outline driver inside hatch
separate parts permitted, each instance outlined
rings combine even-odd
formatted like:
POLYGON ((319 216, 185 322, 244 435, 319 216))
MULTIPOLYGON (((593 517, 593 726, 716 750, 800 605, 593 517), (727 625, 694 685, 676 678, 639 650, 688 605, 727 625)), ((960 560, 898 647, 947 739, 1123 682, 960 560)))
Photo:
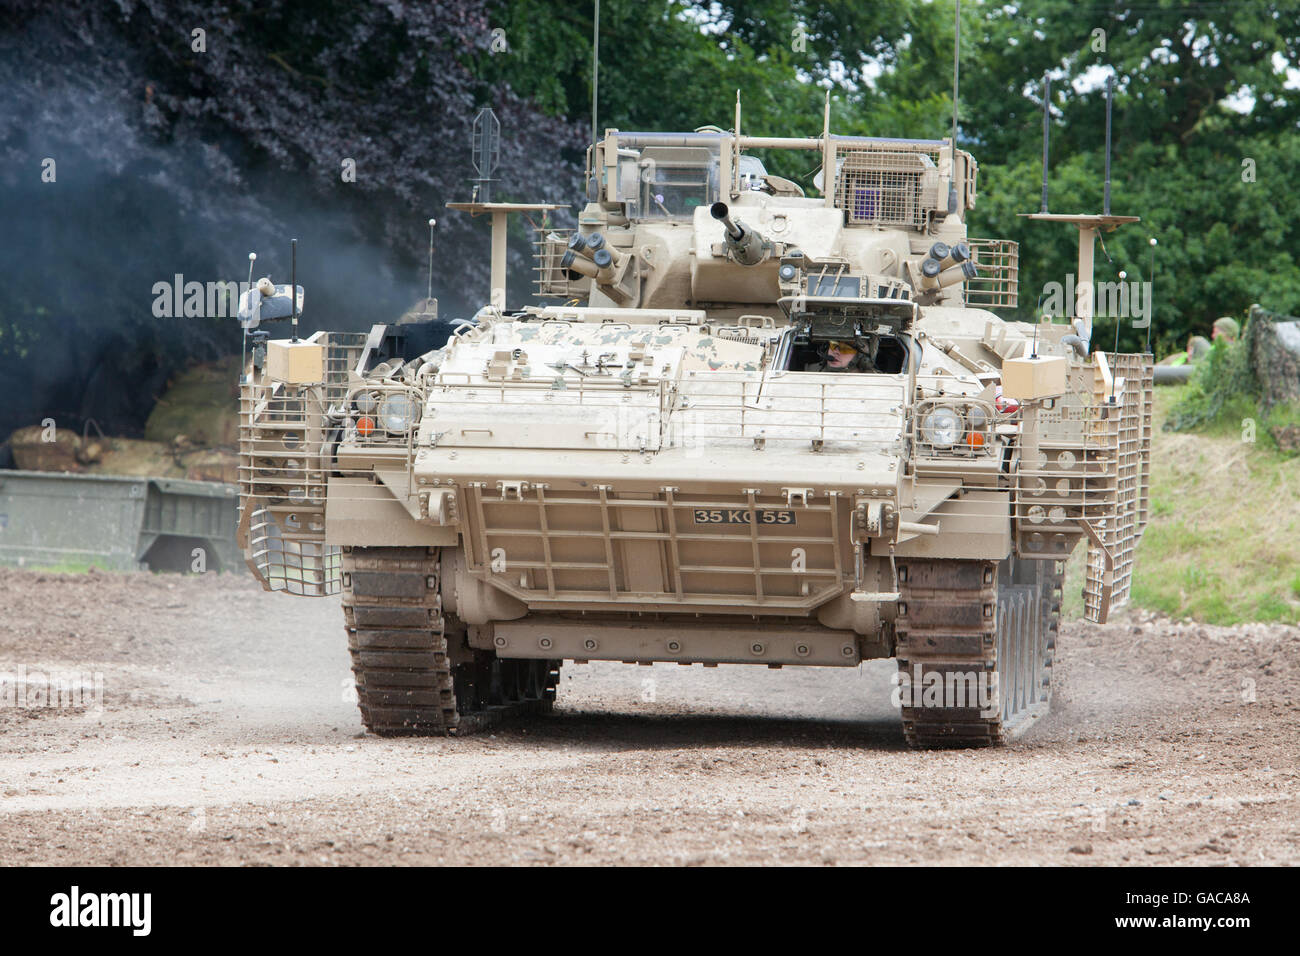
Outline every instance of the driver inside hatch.
POLYGON ((850 341, 834 340, 827 343, 825 353, 821 360, 810 364, 805 370, 810 371, 845 372, 860 372, 871 371, 874 367, 868 353, 850 341))

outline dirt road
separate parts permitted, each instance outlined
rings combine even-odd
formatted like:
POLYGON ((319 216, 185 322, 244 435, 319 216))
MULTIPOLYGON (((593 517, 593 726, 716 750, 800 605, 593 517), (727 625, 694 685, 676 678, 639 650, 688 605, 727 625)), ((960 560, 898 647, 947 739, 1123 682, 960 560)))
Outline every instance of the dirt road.
POLYGON ((350 675, 337 602, 263 594, 249 579, 137 575, 64 576, 0 570, 0 673, 13 702, 0 701, 0 863, 130 864, 583 863, 833 863, 1252 864, 1300 862, 1300 809, 1297 802, 1300 743, 1300 633, 1278 626, 1200 627, 1130 615, 1106 626, 1066 625, 1061 643, 1054 714, 1015 745, 993 751, 916 753, 905 750, 890 696, 891 661, 845 670, 565 664, 555 716, 474 738, 385 740, 364 734, 349 694, 350 675), (86 707, 46 706, 38 693, 49 675, 74 683, 80 674, 86 707))

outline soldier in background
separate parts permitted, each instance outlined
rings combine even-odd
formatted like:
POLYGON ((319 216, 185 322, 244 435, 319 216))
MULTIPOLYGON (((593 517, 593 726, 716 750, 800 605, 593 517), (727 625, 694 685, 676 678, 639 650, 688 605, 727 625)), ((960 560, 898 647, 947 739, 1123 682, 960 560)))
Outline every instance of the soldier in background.
POLYGON ((1216 344, 1221 340, 1229 344, 1233 343, 1239 338, 1240 332, 1239 324, 1234 319, 1225 316, 1218 319, 1213 323, 1211 340, 1216 344))
POLYGON ((1197 335, 1191 337, 1184 352, 1165 357, 1158 364, 1165 366, 1179 366, 1189 364, 1195 364, 1210 353, 1212 347, 1211 342, 1202 336, 1197 335))

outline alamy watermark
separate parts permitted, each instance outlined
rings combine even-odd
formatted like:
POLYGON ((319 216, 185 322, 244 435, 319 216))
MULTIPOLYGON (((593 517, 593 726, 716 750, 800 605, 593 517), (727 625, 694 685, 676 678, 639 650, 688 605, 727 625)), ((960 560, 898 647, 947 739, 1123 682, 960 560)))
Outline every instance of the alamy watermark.
POLYGON ((201 282, 196 280, 186 281, 184 274, 176 273, 171 280, 160 280, 152 285, 152 315, 157 318, 232 318, 238 315, 240 298, 256 285, 245 281, 222 280, 201 282))
POLYGON ((1133 320, 1132 327, 1139 329, 1150 326, 1153 303, 1153 287, 1150 281, 1108 281, 1076 284, 1076 276, 1068 273, 1064 283, 1053 281, 1043 285, 1041 311, 1045 314, 1071 318, 1079 313, 1078 305, 1095 306, 1086 310, 1093 316, 1133 320))
POLYGON ((100 927, 127 928, 137 937, 148 936, 151 931, 152 894, 147 892, 97 893, 82 891, 78 885, 72 885, 68 892, 53 894, 50 899, 51 910, 49 920, 51 926, 57 928, 100 927))
POLYGON ((993 717, 999 712, 998 677, 996 671, 953 671, 923 670, 920 663, 914 663, 911 673, 901 670, 890 676, 894 688, 891 693, 891 702, 895 708, 965 708, 976 709, 982 717, 993 717))
POLYGON ((11 671, 0 671, 0 707, 24 709, 48 708, 53 709, 74 709, 102 712, 104 699, 104 676, 102 672, 50 670, 31 670, 21 664, 11 671))

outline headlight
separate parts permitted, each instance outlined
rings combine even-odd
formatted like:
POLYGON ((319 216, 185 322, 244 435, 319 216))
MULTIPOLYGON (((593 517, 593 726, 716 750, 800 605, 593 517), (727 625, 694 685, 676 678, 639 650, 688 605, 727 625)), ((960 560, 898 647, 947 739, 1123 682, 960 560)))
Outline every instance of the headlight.
POLYGON ((922 419, 921 431, 923 439, 934 447, 941 448, 951 447, 959 441, 962 435, 962 422, 957 413, 949 406, 938 406, 922 419))
POLYGON ((414 417, 414 404, 406 394, 393 394, 384 399, 381 406, 380 417, 385 430, 393 434, 404 433, 409 429, 414 417))

